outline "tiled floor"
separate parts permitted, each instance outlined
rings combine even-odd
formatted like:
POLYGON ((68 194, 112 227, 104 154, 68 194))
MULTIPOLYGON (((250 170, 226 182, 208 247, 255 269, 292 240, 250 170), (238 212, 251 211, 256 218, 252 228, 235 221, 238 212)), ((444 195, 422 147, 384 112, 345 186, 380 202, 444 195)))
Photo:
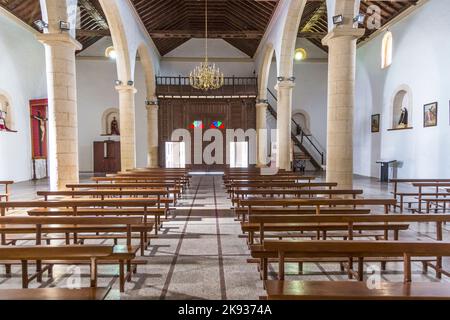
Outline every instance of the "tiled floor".
MULTIPOLYGON (((138 272, 126 286, 126 291, 123 295, 118 292, 118 268, 113 266, 100 266, 99 273, 100 277, 99 286, 111 284, 113 289, 107 298, 115 299, 256 299, 264 293, 255 264, 246 263, 249 256, 245 240, 239 236, 241 232, 239 224, 235 219, 222 184, 222 176, 194 176, 190 188, 172 214, 169 220, 165 222, 160 236, 153 240, 150 249, 142 259, 147 260, 147 265, 139 266, 138 272)), ((57 286, 64 287, 78 285, 87 286, 89 281, 88 268, 57 266, 54 271, 54 280, 47 280, 45 276, 42 285, 33 281, 29 287, 42 287, 57 286)), ((290 279, 314 279, 345 280, 347 276, 339 272, 339 267, 335 264, 305 264, 304 275, 299 276, 297 264, 289 264, 286 269, 290 279)), ((355 177, 355 188, 363 188, 367 197, 383 197, 390 196, 387 184, 382 184, 373 179, 355 177)), ((33 199, 36 190, 43 190, 47 188, 46 180, 36 184, 29 182, 19 183, 13 186, 14 199, 33 199)), ((401 234, 402 239, 419 239, 434 238, 434 225, 425 224, 411 226, 410 230, 401 234)), ((20 288, 20 271, 18 267, 13 268, 14 276, 6 279, 0 266, 0 288, 20 288)), ((402 263, 389 263, 387 272, 382 275, 383 281, 402 281, 402 263)), ((433 271, 424 276, 418 263, 413 266, 413 281, 436 281, 433 271)), ((444 238, 449 239, 448 226, 444 238)), ((272 271, 277 266, 271 266, 272 271)), ((446 260, 445 265, 450 265, 446 260)))

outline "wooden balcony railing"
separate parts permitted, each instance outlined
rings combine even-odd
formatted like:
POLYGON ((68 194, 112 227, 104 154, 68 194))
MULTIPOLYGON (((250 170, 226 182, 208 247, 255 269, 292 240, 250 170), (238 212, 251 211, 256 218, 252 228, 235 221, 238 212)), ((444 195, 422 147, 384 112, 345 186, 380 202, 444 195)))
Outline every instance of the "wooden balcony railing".
POLYGON ((204 91, 193 88, 190 84, 189 77, 184 77, 180 76, 176 77, 164 76, 158 76, 156 79, 156 93, 158 97, 183 96, 222 96, 226 97, 230 96, 235 97, 256 97, 258 92, 257 77, 224 77, 224 84, 220 89, 204 91))

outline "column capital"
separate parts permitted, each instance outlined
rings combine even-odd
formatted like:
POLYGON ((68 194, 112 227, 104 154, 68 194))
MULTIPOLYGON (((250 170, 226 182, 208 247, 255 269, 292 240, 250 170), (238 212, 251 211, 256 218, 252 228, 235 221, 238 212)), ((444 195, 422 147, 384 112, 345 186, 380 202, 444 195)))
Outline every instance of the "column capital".
POLYGON ((135 85, 118 85, 114 87, 119 93, 122 92, 130 91, 135 94, 137 91, 137 89, 133 86, 135 85))
POLYGON ((275 90, 277 91, 282 90, 291 89, 295 87, 295 83, 292 81, 288 81, 284 80, 286 81, 279 81, 275 86, 275 90))
POLYGON ((45 45, 54 46, 59 44, 64 43, 67 45, 72 45, 75 49, 76 50, 80 50, 83 48, 82 44, 75 39, 67 33, 42 33, 44 34, 39 34, 36 36, 37 40, 45 45))
POLYGON ((365 29, 363 28, 358 28, 346 27, 342 26, 344 27, 337 27, 335 28, 325 36, 322 40, 322 44, 326 46, 330 46, 329 45, 330 40, 342 37, 349 37, 353 40, 355 40, 361 37, 365 34, 365 29))
POLYGON ((266 102, 257 102, 256 104, 256 108, 259 109, 266 109, 268 107, 268 103, 266 102))

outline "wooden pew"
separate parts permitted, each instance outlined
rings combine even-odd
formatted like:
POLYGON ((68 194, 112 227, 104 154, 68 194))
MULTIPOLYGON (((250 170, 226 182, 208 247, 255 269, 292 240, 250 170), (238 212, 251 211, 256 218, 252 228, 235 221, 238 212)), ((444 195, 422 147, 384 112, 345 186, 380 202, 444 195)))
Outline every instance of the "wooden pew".
POLYGON ((104 300, 110 291, 110 288, 98 288, 82 288, 78 289, 62 288, 49 288, 27 289, 0 289, 0 300, 59 300, 63 301, 70 300, 104 300))
POLYGON ((369 288, 366 283, 361 282, 341 281, 292 281, 266 280, 265 285, 267 296, 265 299, 270 300, 450 300, 450 287, 445 283, 392 283, 382 282, 379 288, 369 288))
MULTIPOLYGON (((409 197, 415 197, 419 196, 418 192, 399 192, 398 190, 399 184, 403 184, 403 183, 407 184, 422 183, 450 183, 450 179, 390 179, 390 182, 394 184, 394 188, 393 193, 395 199, 399 199, 397 198, 400 197, 399 205, 396 205, 400 208, 401 212, 403 212, 404 202, 404 198, 409 197)), ((421 205, 420 201, 418 205, 421 205)), ((438 192, 438 189, 435 191, 438 192)))
MULTIPOLYGON (((279 241, 265 241, 262 250, 267 255, 276 255, 279 261, 278 280, 284 280, 285 276, 285 258, 308 258, 312 257, 316 258, 321 257, 331 258, 336 257, 354 257, 358 258, 358 280, 363 281, 364 258, 385 257, 398 257, 403 258, 404 264, 404 283, 411 282, 411 257, 450 256, 450 243, 443 242, 407 241, 361 241, 357 240, 349 241, 337 241, 333 240, 323 241, 279 241)), ((264 261, 268 258, 262 258, 264 261)))
POLYGON ((91 287, 97 287, 97 260, 102 259, 116 260, 119 265, 120 273, 120 291, 124 292, 125 277, 124 266, 124 261, 130 261, 135 257, 126 246, 102 245, 85 245, 45 246, 38 245, 34 246, 0 246, 0 260, 16 260, 21 261, 22 267, 22 288, 28 288, 29 282, 35 279, 39 279, 46 270, 52 276, 51 265, 45 267, 41 269, 37 268, 36 273, 30 277, 28 274, 28 261, 32 260, 36 261, 73 260, 86 260, 90 261, 90 271, 91 287))
POLYGON ((4 198, 7 203, 9 200, 10 195, 9 188, 10 185, 14 184, 14 181, 0 181, 0 185, 3 185, 4 187, 4 193, 0 193, 0 202, 1 202, 3 198, 4 198))
MULTIPOLYGON (((446 193, 441 193, 438 191, 442 188, 443 189, 447 187, 450 187, 450 182, 419 182, 417 183, 413 183, 413 186, 418 188, 418 208, 417 210, 420 214, 422 211, 422 203, 424 194, 423 192, 423 188, 434 188, 437 192, 430 194, 434 196, 436 200, 438 200, 440 196, 448 196, 448 194, 446 193)), ((429 191, 427 195, 430 195, 429 191)), ((427 203, 427 207, 428 209, 428 205, 427 203)))
POLYGON ((349 196, 355 199, 357 195, 363 194, 363 190, 353 190, 333 189, 323 190, 299 189, 295 190, 289 189, 262 189, 241 189, 233 191, 232 204, 237 203, 240 208, 240 201, 247 199, 251 199, 251 197, 256 198, 263 196, 266 200, 269 195, 273 200, 278 198, 274 196, 277 196, 284 199, 288 198, 290 199, 293 195, 297 198, 302 198, 302 196, 309 196, 306 198, 311 199, 325 196, 330 199, 339 197, 340 196, 349 196))

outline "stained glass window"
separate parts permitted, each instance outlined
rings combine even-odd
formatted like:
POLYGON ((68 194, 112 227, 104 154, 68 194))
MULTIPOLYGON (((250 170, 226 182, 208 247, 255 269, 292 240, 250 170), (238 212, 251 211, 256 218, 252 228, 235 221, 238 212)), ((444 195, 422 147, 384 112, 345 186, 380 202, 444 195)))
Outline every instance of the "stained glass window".
POLYGON ((191 129, 203 129, 203 122, 200 120, 196 120, 192 122, 190 126, 191 129))
POLYGON ((211 129, 224 129, 225 127, 222 121, 213 121, 211 125, 211 129))

